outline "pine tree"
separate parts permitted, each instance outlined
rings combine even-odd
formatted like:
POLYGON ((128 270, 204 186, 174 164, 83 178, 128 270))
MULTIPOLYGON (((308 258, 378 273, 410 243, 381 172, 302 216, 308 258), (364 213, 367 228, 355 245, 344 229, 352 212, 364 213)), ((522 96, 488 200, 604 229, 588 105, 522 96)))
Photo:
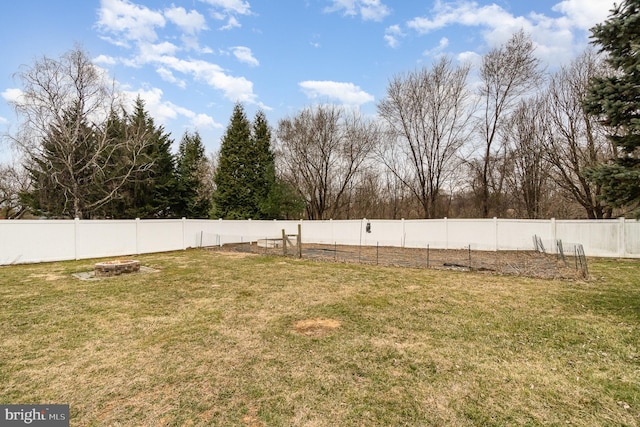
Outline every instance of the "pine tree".
POLYGON ((601 46, 601 50, 608 54, 607 61, 615 71, 612 76, 593 79, 590 92, 585 104, 586 110, 600 118, 603 124, 611 129, 610 137, 615 146, 620 148, 616 158, 605 164, 592 168, 588 174, 589 178, 602 186, 604 200, 615 207, 633 209, 636 216, 640 218, 640 0, 624 0, 621 4, 615 7, 607 20, 592 29, 592 36, 595 43, 601 46))
POLYGON ((118 196, 105 210, 105 216, 116 218, 163 218, 176 216, 174 211, 176 183, 175 172, 175 162, 171 149, 172 141, 162 126, 156 126, 153 120, 145 109, 144 102, 139 96, 135 102, 133 114, 125 114, 122 126, 113 126, 114 138, 121 138, 144 141, 144 148, 137 157, 138 166, 136 172, 131 174, 126 184, 119 189, 118 196))
POLYGON ((273 191, 276 180, 275 169, 275 156, 271 147, 272 137, 270 129, 265 115, 262 111, 258 111, 253 122, 253 128, 252 139, 254 154, 254 166, 255 176, 254 197, 256 205, 258 208, 258 218, 263 219, 272 219, 277 218, 274 207, 270 203, 270 193, 273 191))
POLYGON ((100 184, 101 174, 95 174, 95 168, 87 160, 96 157, 96 145, 93 133, 82 113, 80 103, 74 103, 72 107, 63 112, 62 125, 52 125, 48 133, 42 141, 39 155, 32 156, 30 164, 25 165, 32 182, 32 191, 22 194, 22 200, 36 213, 57 217, 69 217, 90 218, 92 213, 88 207, 98 197, 94 191, 100 184), (59 141, 70 142, 64 144, 59 141))
POLYGON ((223 137, 219 154, 217 167, 214 177, 216 188, 213 199, 214 205, 214 216, 226 219, 243 219, 256 218, 259 211, 255 201, 254 192, 255 177, 254 166, 251 158, 252 154, 251 124, 247 118, 242 105, 238 103, 234 107, 230 123, 223 137))
POLYGON ((272 219, 298 219, 302 218, 305 208, 305 202, 296 189, 291 184, 276 176, 266 200, 263 204, 263 212, 266 217, 272 219))
POLYGON ((129 183, 133 175, 149 169, 149 163, 140 158, 146 157, 151 139, 143 137, 130 137, 128 126, 122 126, 124 118, 121 114, 120 95, 115 89, 110 78, 91 63, 88 53, 78 47, 64 54, 58 59, 44 57, 17 74, 23 85, 22 96, 12 102, 20 119, 19 131, 11 137, 23 154, 25 164, 36 184, 33 192, 22 194, 22 200, 34 209, 45 215, 90 218, 107 216, 108 207, 116 203, 124 186, 129 183))
POLYGON ((255 153, 255 162, 257 175, 255 196, 259 210, 259 218, 266 219, 296 219, 300 218, 305 207, 304 200, 300 197, 292 186, 277 177, 275 165, 275 155, 272 149, 272 133, 263 111, 258 111, 253 122, 253 132, 252 136, 255 153))
POLYGON ((211 207, 211 193, 206 182, 206 174, 208 171, 208 161, 205 155, 205 149, 198 131, 193 134, 186 132, 183 137, 180 143, 176 164, 176 172, 178 184, 178 198, 175 209, 178 216, 190 218, 208 218, 211 207))
POLYGON ((305 206, 291 187, 277 179, 275 167, 275 155, 272 149, 272 133, 265 115, 261 110, 257 112, 253 124, 247 119, 242 104, 236 104, 230 123, 223 138, 218 160, 218 164, 214 178, 216 189, 214 193, 214 217, 231 219, 274 219, 292 217, 298 217, 305 206))

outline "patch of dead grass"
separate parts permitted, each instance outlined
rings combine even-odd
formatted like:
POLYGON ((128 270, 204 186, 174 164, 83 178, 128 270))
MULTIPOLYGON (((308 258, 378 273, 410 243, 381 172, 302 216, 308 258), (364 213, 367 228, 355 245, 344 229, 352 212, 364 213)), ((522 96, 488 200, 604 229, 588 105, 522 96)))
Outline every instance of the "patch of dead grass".
POLYGON ((341 326, 341 322, 335 319, 324 319, 320 318, 318 319, 306 319, 295 322, 294 327, 296 331, 300 334, 307 336, 321 337, 329 334, 341 326))
POLYGON ((51 273, 36 274, 32 274, 28 276, 28 277, 36 279, 41 279, 47 281, 54 281, 59 280, 65 278, 65 276, 64 275, 51 272, 51 273))

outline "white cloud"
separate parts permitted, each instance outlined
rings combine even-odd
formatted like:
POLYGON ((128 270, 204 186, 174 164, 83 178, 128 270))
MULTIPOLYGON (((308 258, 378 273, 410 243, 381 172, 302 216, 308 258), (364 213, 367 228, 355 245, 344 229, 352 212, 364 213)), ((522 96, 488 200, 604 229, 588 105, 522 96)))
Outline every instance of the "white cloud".
POLYGON ((416 17, 408 22, 407 26, 421 34, 426 34, 433 31, 450 25, 457 24, 467 26, 482 26, 494 29, 502 27, 521 27, 528 22, 522 17, 515 17, 497 5, 493 4, 485 6, 480 6, 475 2, 458 2, 454 4, 438 2, 434 8, 434 13, 432 18, 422 17, 416 17))
POLYGON ((195 127, 199 129, 216 128, 223 128, 222 124, 218 123, 211 117, 205 114, 196 114, 191 120, 191 124, 195 127))
POLYGON ((5 125, 3 124, 8 124, 9 122, 9 120, 4 117, 0 116, 0 124, 5 125))
POLYGON ((237 19, 233 16, 230 16, 228 19, 227 24, 219 28, 222 30, 228 30, 241 27, 241 25, 237 19))
POLYGON ((9 88, 4 91, 1 94, 4 100, 5 99, 7 102, 12 103, 20 102, 23 95, 23 91, 21 89, 15 88, 9 88))
POLYGON ((453 2, 437 1, 428 16, 415 17, 406 23, 406 27, 415 31, 419 34, 427 34, 446 27, 456 25, 480 28, 486 45, 493 47, 504 43, 516 32, 521 29, 531 35, 539 57, 549 63, 561 63, 574 56, 575 51, 584 49, 588 38, 584 31, 576 34, 573 30, 586 30, 604 19, 615 0, 564 0, 556 4, 553 9, 563 15, 559 17, 550 17, 533 11, 526 16, 516 16, 494 3, 487 5, 479 5, 477 1, 463 1, 453 2))
POLYGON ((449 44, 449 40, 445 37, 441 38, 437 46, 431 49, 425 50, 423 53, 424 56, 431 56, 440 54, 449 44))
POLYGON ((170 56, 158 57, 158 61, 168 68, 181 73, 191 75, 198 80, 202 81, 223 92, 225 97, 231 101, 236 102, 236 101, 257 104, 256 96, 253 92, 253 83, 243 77, 236 77, 226 74, 220 66, 201 60, 185 60, 170 56))
POLYGON ((163 91, 158 88, 152 88, 147 90, 131 91, 124 92, 129 101, 128 105, 133 105, 135 100, 138 96, 145 102, 145 108, 153 118, 161 124, 166 125, 168 121, 182 117, 189 119, 192 125, 199 128, 222 128, 221 124, 215 122, 213 118, 205 114, 198 114, 186 108, 177 105, 169 101, 163 100, 163 91))
POLYGON ((141 63, 145 63, 150 62, 156 60, 156 58, 167 55, 175 55, 179 49, 177 46, 169 42, 163 42, 158 44, 144 43, 139 44, 139 53, 138 58, 141 63))
POLYGON ((126 0, 101 0, 101 6, 98 12, 99 18, 97 24, 100 29, 123 36, 128 40, 140 41, 138 40, 154 41, 157 39, 156 28, 165 26, 165 20, 162 13, 150 9, 144 6, 136 5, 126 0))
POLYGON ((332 13, 330 12, 342 11, 345 16, 355 16, 360 15, 363 20, 381 21, 392 12, 391 10, 379 0, 332 0, 332 5, 325 8, 325 12, 332 13))
POLYGON ((481 55, 475 52, 471 51, 466 51, 458 54, 456 57, 459 62, 474 64, 479 64, 481 60, 481 55))
MULTIPOLYGON (((210 48, 200 48, 196 34, 207 27, 204 17, 196 11, 188 11, 181 7, 172 6, 163 10, 164 14, 132 3, 128 0, 102 0, 97 26, 109 40, 116 42, 125 40, 120 45, 130 50, 131 54, 124 58, 118 58, 118 62, 128 67, 138 67, 151 66, 165 80, 185 88, 187 77, 200 81, 222 92, 224 97, 233 102, 243 102, 262 106, 253 91, 253 83, 245 78, 231 75, 217 64, 194 58, 183 58, 181 53, 191 51, 200 54, 213 52, 210 48), (179 37, 168 38, 166 33, 155 32, 165 26, 165 16, 168 21, 175 23, 183 32, 179 37), (175 40, 180 40, 182 45, 174 44, 175 40)), ((238 0, 207 0, 206 2, 222 11, 222 16, 227 16, 232 26, 240 25, 232 14, 251 14, 249 2, 238 0)), ((233 52, 237 59, 254 66, 260 65, 248 47, 236 47, 233 52)), ((110 63, 110 57, 103 56, 99 59, 105 63, 110 63)))
POLYGON ((116 58, 109 56, 101 54, 91 61, 95 64, 100 64, 113 65, 117 63, 117 62, 116 58))
POLYGON ((208 54, 213 52, 212 49, 206 46, 200 46, 199 42, 198 37, 192 35, 184 34, 180 37, 183 44, 183 47, 187 50, 191 50, 201 54, 208 54))
POLYGON ((363 20, 381 21, 392 12, 390 10, 386 5, 382 4, 379 0, 360 0, 360 13, 363 20))
POLYGON ((597 0, 564 0, 553 6, 552 10, 564 14, 572 24, 574 26, 581 29, 588 30, 596 24, 604 21, 609 15, 610 11, 613 7, 613 1, 597 0))
POLYGON ((325 97, 338 100, 344 104, 351 105, 360 105, 374 101, 374 97, 362 90, 359 86, 346 82, 322 81, 304 81, 299 83, 299 85, 307 96, 312 99, 325 97))
POLYGON ((162 79, 168 82, 175 84, 179 87, 183 89, 186 88, 186 83, 184 80, 176 78, 173 73, 169 70, 163 67, 159 67, 156 71, 160 76, 162 79))
POLYGON ((240 0, 199 0, 217 8, 221 9, 227 13, 234 13, 242 15, 247 15, 251 14, 250 6, 249 2, 240 0))
POLYGON ((214 8, 211 12, 211 16, 218 20, 227 20, 226 24, 220 27, 220 30, 229 30, 241 27, 240 23, 236 17, 236 15, 251 15, 251 8, 248 1, 238 0, 199 0, 202 2, 209 4, 214 8))
POLYGON ((251 66, 259 66, 259 61, 254 57, 250 48, 243 46, 238 46, 232 48, 233 55, 241 62, 245 63, 251 66))
POLYGON ((185 32, 192 35, 206 29, 205 17, 195 10, 188 12, 183 7, 176 7, 172 5, 172 7, 164 11, 164 16, 179 27, 185 32))
POLYGON ((405 36, 401 29, 399 25, 393 25, 386 28, 385 31, 384 39, 388 46, 392 48, 395 48, 399 46, 399 39, 405 36))

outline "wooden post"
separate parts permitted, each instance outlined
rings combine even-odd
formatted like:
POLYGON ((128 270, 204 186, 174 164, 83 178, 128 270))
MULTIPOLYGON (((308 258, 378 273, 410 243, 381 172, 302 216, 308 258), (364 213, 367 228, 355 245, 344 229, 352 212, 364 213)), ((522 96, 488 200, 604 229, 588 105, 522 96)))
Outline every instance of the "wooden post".
POLYGON ((301 224, 298 224, 297 244, 298 252, 298 258, 302 258, 302 248, 301 229, 302 228, 301 224))
POLYGON ((285 229, 282 229, 282 239, 283 251, 283 255, 286 256, 287 254, 287 246, 286 242, 287 238, 285 231, 285 229))

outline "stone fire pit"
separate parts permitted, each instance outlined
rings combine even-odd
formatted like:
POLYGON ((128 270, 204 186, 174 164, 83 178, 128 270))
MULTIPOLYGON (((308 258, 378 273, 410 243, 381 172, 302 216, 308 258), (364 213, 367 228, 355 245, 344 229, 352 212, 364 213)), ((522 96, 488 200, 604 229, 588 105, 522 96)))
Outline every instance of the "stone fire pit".
POLYGON ((140 262, 136 260, 115 260, 113 261, 109 261, 97 263, 95 264, 94 269, 95 277, 107 277, 119 275, 127 273, 131 273, 140 271, 140 262))

